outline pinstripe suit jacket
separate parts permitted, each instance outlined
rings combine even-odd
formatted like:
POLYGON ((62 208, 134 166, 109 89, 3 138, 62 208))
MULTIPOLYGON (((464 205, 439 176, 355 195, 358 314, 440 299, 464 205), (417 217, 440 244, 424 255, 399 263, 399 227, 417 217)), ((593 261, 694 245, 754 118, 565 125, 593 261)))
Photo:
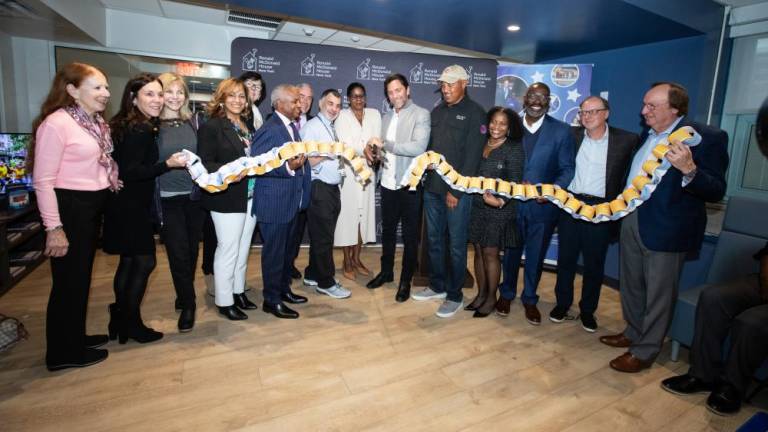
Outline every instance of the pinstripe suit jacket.
MULTIPOLYGON (((256 177, 252 211, 259 223, 287 223, 291 221, 299 210, 307 208, 310 198, 310 190, 311 172, 309 163, 305 162, 304 166, 291 175, 285 165, 264 175, 256 177)), ((272 115, 256 133, 251 146, 251 155, 258 155, 266 152, 287 142, 293 141, 286 127, 278 115, 272 115)))

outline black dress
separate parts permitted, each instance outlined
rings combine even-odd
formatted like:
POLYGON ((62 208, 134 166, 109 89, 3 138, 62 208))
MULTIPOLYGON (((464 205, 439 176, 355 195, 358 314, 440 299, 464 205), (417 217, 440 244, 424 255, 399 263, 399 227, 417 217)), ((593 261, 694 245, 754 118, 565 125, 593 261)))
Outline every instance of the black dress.
MULTIPOLYGON (((485 204, 482 194, 475 194, 473 198, 470 222, 468 232, 468 242, 477 243, 484 247, 495 247, 502 248, 516 247, 520 245, 520 235, 517 220, 517 210, 518 202, 512 198, 501 209, 485 204)), ((521 142, 507 139, 500 147, 492 150, 488 157, 481 159, 478 175, 488 178, 497 178, 518 183, 522 180, 523 166, 525 158, 521 142)))
POLYGON ((158 162, 159 153, 156 141, 157 128, 149 124, 142 124, 126 131, 121 139, 114 139, 114 150, 112 155, 119 168, 119 177, 125 185, 117 194, 110 194, 105 211, 103 239, 103 248, 106 253, 126 255, 154 255, 155 251, 154 233, 157 220, 155 204, 155 193, 156 177, 170 170, 164 161, 158 162))

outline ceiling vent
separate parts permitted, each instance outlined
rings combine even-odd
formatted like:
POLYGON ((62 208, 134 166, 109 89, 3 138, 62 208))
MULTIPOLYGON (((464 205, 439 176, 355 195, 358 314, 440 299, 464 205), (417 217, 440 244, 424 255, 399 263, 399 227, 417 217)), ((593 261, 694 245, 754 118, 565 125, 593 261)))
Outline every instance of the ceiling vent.
POLYGON ((277 31, 278 27, 282 24, 282 19, 247 12, 232 10, 228 10, 227 23, 240 26, 252 28, 256 28, 269 31, 277 31))
POLYGON ((23 18, 38 18, 37 14, 33 9, 26 5, 16 0, 0 0, 0 16, 4 17, 23 18))

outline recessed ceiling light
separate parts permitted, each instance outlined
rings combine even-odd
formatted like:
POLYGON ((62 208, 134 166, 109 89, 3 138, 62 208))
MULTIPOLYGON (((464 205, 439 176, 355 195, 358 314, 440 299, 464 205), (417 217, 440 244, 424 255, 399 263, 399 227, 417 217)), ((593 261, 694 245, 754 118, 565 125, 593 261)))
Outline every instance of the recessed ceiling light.
POLYGON ((516 32, 520 30, 522 28, 518 25, 509 25, 507 28, 508 31, 512 32, 516 32))
POLYGON ((306 36, 311 36, 315 33, 315 29, 309 28, 303 28, 303 31, 306 36))
POLYGON ((350 37, 351 40, 356 43, 360 41, 360 37, 356 35, 354 35, 350 37))

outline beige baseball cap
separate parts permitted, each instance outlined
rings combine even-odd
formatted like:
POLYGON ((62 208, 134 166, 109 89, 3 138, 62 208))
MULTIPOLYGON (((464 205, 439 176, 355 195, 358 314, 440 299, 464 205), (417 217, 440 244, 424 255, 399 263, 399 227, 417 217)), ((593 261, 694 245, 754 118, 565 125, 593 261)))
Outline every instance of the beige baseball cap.
POLYGON ((447 83, 452 84, 460 80, 468 80, 469 76, 465 69, 459 65, 452 65, 445 68, 442 73, 438 79, 438 81, 447 83))

